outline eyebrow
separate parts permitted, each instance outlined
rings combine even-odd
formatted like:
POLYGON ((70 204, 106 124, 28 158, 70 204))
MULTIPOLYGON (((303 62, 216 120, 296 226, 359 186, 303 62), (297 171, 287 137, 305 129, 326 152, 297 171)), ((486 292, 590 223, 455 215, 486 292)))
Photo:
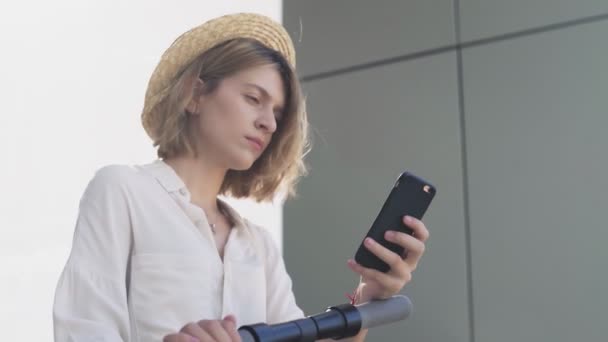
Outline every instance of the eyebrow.
MULTIPOLYGON (((255 88, 262 93, 265 97, 272 98, 269 93, 266 89, 256 84, 252 83, 245 83, 246 86, 253 87, 255 88)), ((278 106, 277 110, 282 114, 284 110, 284 106, 278 106)))

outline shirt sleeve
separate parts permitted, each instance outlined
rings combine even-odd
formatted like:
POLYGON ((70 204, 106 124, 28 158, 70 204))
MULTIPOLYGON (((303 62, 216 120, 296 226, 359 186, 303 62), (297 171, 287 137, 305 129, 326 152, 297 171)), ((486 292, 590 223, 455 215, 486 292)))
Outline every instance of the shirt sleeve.
POLYGON ((260 228, 263 232, 264 242, 266 253, 266 285, 267 311, 267 324, 273 324, 303 318, 304 314, 297 304, 295 298, 292 288, 292 281, 286 269, 284 260, 276 244, 268 231, 260 228))
POLYGON ((102 341, 107 342, 121 341, 125 342, 130 340, 130 329, 127 299, 127 269, 131 240, 131 225, 129 216, 127 191, 124 167, 111 166, 99 170, 88 185, 80 202, 78 217, 74 233, 71 253, 58 282, 54 299, 53 314, 54 333, 55 341, 60 342, 102 341))

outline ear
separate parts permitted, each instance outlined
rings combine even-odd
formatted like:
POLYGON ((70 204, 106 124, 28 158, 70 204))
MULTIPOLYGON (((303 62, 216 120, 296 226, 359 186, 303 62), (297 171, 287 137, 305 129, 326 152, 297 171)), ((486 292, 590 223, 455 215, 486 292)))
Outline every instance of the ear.
POLYGON ((204 82, 197 76, 192 83, 188 90, 192 92, 192 96, 185 109, 187 113, 194 115, 199 115, 199 109, 201 106, 201 101, 203 100, 203 96, 204 82))

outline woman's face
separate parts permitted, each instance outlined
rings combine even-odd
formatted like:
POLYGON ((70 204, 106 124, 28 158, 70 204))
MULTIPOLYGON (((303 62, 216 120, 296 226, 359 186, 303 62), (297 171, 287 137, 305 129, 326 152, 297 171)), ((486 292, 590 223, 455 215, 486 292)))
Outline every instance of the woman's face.
POLYGON ((278 71, 274 65, 263 65, 244 70, 222 80, 213 92, 201 95, 198 99, 198 108, 195 101, 188 106, 189 111, 196 110, 197 119, 193 120, 199 156, 221 168, 237 170, 248 170, 259 156, 264 152, 277 128, 277 123, 283 111, 285 96, 283 82, 278 71))

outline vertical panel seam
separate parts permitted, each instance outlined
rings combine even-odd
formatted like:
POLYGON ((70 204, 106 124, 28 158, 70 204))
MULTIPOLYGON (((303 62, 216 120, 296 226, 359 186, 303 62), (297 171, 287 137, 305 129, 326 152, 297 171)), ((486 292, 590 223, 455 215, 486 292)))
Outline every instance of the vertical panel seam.
POLYGON ((467 148, 465 104, 464 97, 464 81, 462 55, 463 48, 461 44, 461 29, 460 0, 454 0, 454 22, 456 46, 457 78, 460 131, 462 174, 463 204, 465 239, 465 258, 466 276, 467 282, 466 286, 468 303, 468 308, 467 312, 469 325, 468 324, 470 341, 475 342, 475 326, 472 265, 471 236, 470 219, 469 193, 468 162, 467 148))

